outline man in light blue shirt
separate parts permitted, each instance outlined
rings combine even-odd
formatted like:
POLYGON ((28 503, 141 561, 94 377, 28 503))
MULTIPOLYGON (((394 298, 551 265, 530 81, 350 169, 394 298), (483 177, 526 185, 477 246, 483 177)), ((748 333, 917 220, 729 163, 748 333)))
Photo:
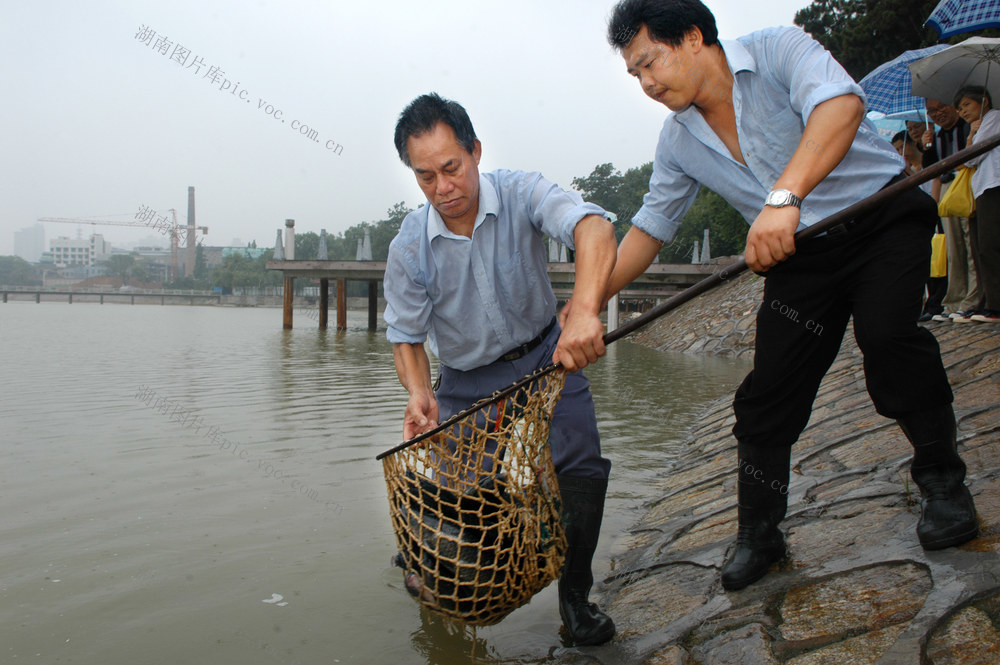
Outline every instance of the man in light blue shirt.
POLYGON ((758 312, 754 368, 737 391, 734 403, 738 457, 738 540, 721 573, 725 589, 740 589, 759 579, 787 551, 778 525, 786 513, 791 447, 808 421, 818 385, 836 356, 850 317, 864 358, 867 386, 878 413, 896 419, 915 449, 910 472, 925 498, 917 535, 925 550, 953 546, 976 537, 975 507, 964 481, 966 467, 955 450, 955 424, 951 393, 935 337, 916 324, 929 271, 930 241, 937 213, 931 198, 917 188, 816 238, 796 244, 793 233, 870 195, 902 176, 903 161, 864 118, 863 91, 822 46, 797 28, 772 28, 720 43, 712 12, 698 0, 622 0, 614 9, 607 35, 646 94, 675 113, 666 118, 656 151, 650 189, 622 244, 607 295, 615 293, 644 271, 664 243, 671 241, 701 184, 717 191, 751 223, 744 256, 750 269, 766 276, 763 302, 758 312))
POLYGON ((407 215, 390 247, 385 277, 387 337, 393 344, 397 374, 410 395, 404 416, 404 439, 409 440, 483 398, 551 362, 561 362, 567 368, 566 385, 553 415, 549 442, 559 482, 568 547, 564 570, 559 582, 560 615, 575 645, 606 643, 615 634, 614 622, 587 599, 593 580, 591 564, 601 526, 610 462, 602 457, 589 381, 578 371, 604 354, 603 325, 598 316, 615 258, 614 232, 602 209, 560 189, 537 173, 500 170, 480 174, 478 168, 482 148, 464 107, 431 93, 417 98, 400 114, 394 141, 401 160, 411 168, 429 204, 407 215), (545 234, 576 249, 576 273, 572 308, 556 320, 556 300, 548 279, 545 234), (439 389, 432 389, 425 340, 441 362, 439 389))

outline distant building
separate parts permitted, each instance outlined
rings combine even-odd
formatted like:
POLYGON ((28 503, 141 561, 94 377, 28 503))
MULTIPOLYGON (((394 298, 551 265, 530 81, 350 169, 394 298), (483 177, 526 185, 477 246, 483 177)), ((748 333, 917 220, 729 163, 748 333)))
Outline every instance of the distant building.
POLYGON ((221 247, 221 256, 223 259, 228 256, 235 254, 239 254, 251 259, 256 259, 268 252, 271 251, 271 248, 256 248, 236 246, 232 246, 228 247, 221 247))
POLYGON ((106 260, 112 253, 111 245, 105 241, 101 234, 92 234, 88 239, 78 238, 59 237, 50 241, 50 251, 53 263, 58 267, 73 266, 95 267, 106 260))
POLYGON ((128 253, 137 255, 137 264, 142 266, 145 269, 150 281, 159 282, 169 281, 171 258, 171 251, 169 247, 149 246, 137 246, 128 253))
POLYGON ((221 265, 223 258, 223 251, 229 248, 218 246, 209 246, 204 244, 200 246, 203 254, 205 265, 210 276, 215 267, 221 265))
POLYGON ((45 234, 44 227, 37 223, 33 226, 24 228, 14 233, 14 254, 31 263, 37 263, 40 259, 43 252, 45 252, 45 234))

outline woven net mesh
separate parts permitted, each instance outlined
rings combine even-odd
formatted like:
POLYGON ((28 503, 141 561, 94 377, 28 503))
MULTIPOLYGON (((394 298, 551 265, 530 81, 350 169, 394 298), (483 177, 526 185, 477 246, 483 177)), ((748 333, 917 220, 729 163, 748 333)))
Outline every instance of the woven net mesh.
POLYGON ((473 626, 497 623, 560 575, 566 550, 557 480, 548 443, 551 418, 565 381, 564 370, 539 377, 494 404, 483 406, 437 435, 385 457, 383 463, 393 525, 399 551, 395 563, 403 568, 406 589, 429 611, 473 626))

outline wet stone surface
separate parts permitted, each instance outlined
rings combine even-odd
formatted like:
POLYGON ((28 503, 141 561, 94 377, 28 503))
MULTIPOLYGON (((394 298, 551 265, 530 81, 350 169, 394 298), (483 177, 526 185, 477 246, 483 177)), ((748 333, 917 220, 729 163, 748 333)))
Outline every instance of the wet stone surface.
MULTIPOLYGON (((790 553, 760 581, 738 592, 722 591, 718 572, 736 536, 736 456, 730 395, 711 405, 693 427, 678 459, 664 467, 658 500, 651 502, 613 558, 611 574, 598 581, 591 596, 614 617, 620 632, 608 646, 559 650, 551 660, 560 663, 679 665, 737 664, 824 665, 963 665, 1000 663, 1000 326, 930 322, 926 327, 937 337, 955 395, 959 449, 968 466, 968 483, 979 513, 980 537, 960 547, 926 553, 915 538, 921 498, 908 473, 911 448, 896 424, 876 413, 866 392, 861 357, 849 326, 839 355, 820 388, 809 425, 793 449, 788 514, 782 523, 790 553)), ((753 320, 764 281, 746 274, 718 288, 711 299, 696 299, 631 338, 635 341, 662 350, 737 356, 753 352, 753 320)))

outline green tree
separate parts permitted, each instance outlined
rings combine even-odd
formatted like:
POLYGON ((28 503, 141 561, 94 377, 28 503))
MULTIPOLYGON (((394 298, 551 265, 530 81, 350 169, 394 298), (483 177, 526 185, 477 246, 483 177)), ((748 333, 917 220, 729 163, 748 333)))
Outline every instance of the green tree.
POLYGON ((397 235, 403 220, 413 209, 406 206, 404 202, 400 201, 387 210, 386 218, 377 222, 372 225, 371 234, 372 252, 373 260, 386 260, 388 256, 388 248, 393 238, 397 235))
POLYGON ((702 242, 704 230, 708 229, 712 256, 728 256, 742 253, 744 248, 749 226, 743 216, 717 193, 702 186, 691 208, 684 217, 672 242, 664 246, 660 253, 660 261, 667 263, 687 263, 691 261, 693 245, 696 240, 702 242))
POLYGON ((816 0, 796 13, 794 23, 809 33, 832 54, 855 80, 859 80, 881 64, 893 59, 905 51, 925 47, 938 43, 937 35, 933 29, 922 25, 940 0, 816 0))
POLYGON ((387 210, 385 219, 373 222, 362 222, 350 227, 341 234, 327 234, 328 260, 355 260, 357 253, 358 240, 363 240, 366 228, 371 235, 372 251, 373 260, 383 260, 387 258, 389 245, 398 232, 403 219, 414 210, 401 201, 395 204, 387 210))
MULTIPOLYGON (((682 222, 673 242, 664 246, 660 253, 660 260, 669 263, 685 263, 690 261, 694 241, 702 239, 704 230, 708 229, 710 233, 711 252, 713 256, 735 255, 741 252, 744 246, 748 227, 742 216, 719 195, 703 187, 682 222)), ((641 166, 629 169, 623 174, 610 163, 597 165, 588 177, 572 179, 573 185, 587 201, 592 202, 619 216, 614 228, 619 242, 631 226, 631 219, 641 206, 652 172, 652 161, 641 166)))
POLYGON ((127 282, 135 263, 136 254, 116 254, 109 257, 103 264, 110 275, 122 278, 123 285, 127 282))
POLYGON ((268 251, 256 258, 251 258, 245 253, 231 253, 224 258, 221 264, 216 267, 212 274, 212 286, 218 287, 226 291, 231 291, 240 289, 279 286, 282 282, 282 276, 280 272, 266 270, 266 264, 271 258, 274 251, 268 251))
POLYGON ((211 290, 212 284, 208 278, 197 278, 192 275, 181 277, 174 280, 164 283, 163 287, 167 289, 186 290, 193 290, 206 291, 211 290))
POLYGON ((271 271, 266 269, 266 263, 271 260, 273 254, 273 250, 268 250, 254 260, 255 266, 255 271, 258 276, 258 287, 277 287, 283 284, 282 274, 277 271, 271 271))
POLYGON ((41 280, 36 273, 36 269, 29 263, 22 258, 17 256, 0 256, 0 284, 10 286, 25 286, 41 284, 41 280))
POLYGON ((648 184, 652 171, 652 161, 638 167, 630 168, 623 174, 610 163, 601 164, 595 167, 589 175, 583 178, 574 178, 571 183, 586 201, 594 203, 615 214, 617 218, 615 225, 616 238, 620 241, 631 226, 631 218, 641 207, 643 197, 648 190, 648 184))
POLYGON ((303 233, 296 233, 295 238, 295 250, 294 255, 296 260, 316 260, 318 255, 319 241, 319 235, 312 231, 303 233))
POLYGON ((221 263, 214 270, 212 276, 213 285, 220 287, 227 291, 231 291, 235 288, 245 285, 249 281, 256 281, 251 279, 254 269, 254 261, 242 253, 231 253, 225 257, 221 263))
POLYGON ((134 279, 140 282, 148 282, 150 278, 145 262, 136 262, 130 270, 130 276, 134 279))

